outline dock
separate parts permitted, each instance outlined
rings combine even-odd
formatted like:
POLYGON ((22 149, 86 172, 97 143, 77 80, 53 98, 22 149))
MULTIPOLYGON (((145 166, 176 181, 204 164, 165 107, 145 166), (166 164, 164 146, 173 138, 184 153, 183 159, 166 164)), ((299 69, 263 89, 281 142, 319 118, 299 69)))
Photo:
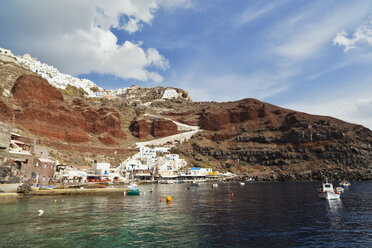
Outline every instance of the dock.
POLYGON ((60 195, 89 195, 110 194, 122 194, 130 190, 127 188, 73 188, 71 189, 53 189, 43 190, 35 189, 30 192, 29 195, 43 196, 60 195))
POLYGON ((0 193, 0 204, 6 204, 13 203, 17 202, 18 198, 19 198, 17 193, 0 193))

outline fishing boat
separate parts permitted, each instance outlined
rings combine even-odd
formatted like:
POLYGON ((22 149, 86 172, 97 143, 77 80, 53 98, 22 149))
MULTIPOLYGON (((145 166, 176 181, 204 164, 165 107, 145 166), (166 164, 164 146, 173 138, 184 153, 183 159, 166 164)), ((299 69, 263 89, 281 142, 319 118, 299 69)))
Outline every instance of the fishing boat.
POLYGON ((336 187, 336 191, 341 193, 345 193, 344 192, 345 189, 342 187, 336 187))
POLYGON ((330 183, 327 181, 325 182, 323 182, 321 186, 318 189, 318 193, 320 198, 327 199, 339 199, 341 194, 341 193, 334 189, 332 183, 330 183))
POLYGON ((341 181, 340 184, 340 186, 345 187, 347 187, 351 186, 351 183, 347 181, 341 181))
POLYGON ((140 193, 139 189, 137 184, 133 183, 129 186, 129 192, 128 190, 127 195, 139 195, 140 193))
POLYGON ((0 184, 0 192, 3 193, 17 193, 17 191, 18 187, 22 185, 22 183, 11 183, 9 184, 0 184))

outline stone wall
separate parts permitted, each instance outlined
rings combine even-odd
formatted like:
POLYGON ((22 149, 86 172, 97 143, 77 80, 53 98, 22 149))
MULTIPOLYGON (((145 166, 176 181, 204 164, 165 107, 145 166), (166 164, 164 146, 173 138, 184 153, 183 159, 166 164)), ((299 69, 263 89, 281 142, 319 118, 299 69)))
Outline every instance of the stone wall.
POLYGON ((10 133, 11 129, 9 124, 4 123, 0 122, 0 150, 5 150, 7 151, 10 145, 10 133))

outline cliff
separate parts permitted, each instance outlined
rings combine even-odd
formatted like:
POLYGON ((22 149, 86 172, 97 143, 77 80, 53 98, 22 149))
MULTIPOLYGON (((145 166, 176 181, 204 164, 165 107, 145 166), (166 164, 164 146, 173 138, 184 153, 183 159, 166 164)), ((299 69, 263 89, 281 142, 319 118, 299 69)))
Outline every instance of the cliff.
MULTIPOLYGON (((75 99, 71 105, 65 101, 61 92, 52 86, 44 79, 38 76, 32 75, 23 75, 16 80, 11 90, 12 96, 8 104, 1 102, 4 111, 0 112, 0 119, 9 121, 14 115, 14 123, 23 127, 32 134, 50 139, 55 139, 67 142, 84 143, 90 140, 89 134, 110 136, 119 139, 124 138, 125 134, 121 127, 119 113, 113 109, 105 108, 95 109, 89 106, 79 99, 75 99), (10 106, 16 106, 11 109, 10 106)), ((105 143, 108 143, 106 136, 105 143)))
POLYGON ((55 159, 68 158, 77 164, 89 161, 99 154, 111 155, 119 153, 124 156, 127 147, 132 147, 135 142, 164 137, 188 131, 178 123, 199 127, 204 131, 199 132, 186 142, 173 148, 187 159, 190 166, 212 167, 222 171, 228 171, 256 177, 261 180, 317 180, 326 177, 333 179, 371 179, 372 151, 372 132, 367 128, 330 117, 311 115, 280 107, 254 99, 244 99, 239 101, 219 103, 215 102, 192 102, 187 93, 181 89, 160 87, 148 88, 134 86, 116 91, 115 98, 90 98, 78 86, 69 86, 64 89, 55 88, 45 79, 14 62, 0 61, 0 120, 20 129, 47 144, 55 149, 55 159), (91 156, 88 160, 77 151, 91 152, 91 156))
POLYGON ((187 143, 178 148, 187 157, 195 163, 201 166, 215 166, 219 168, 227 168, 232 171, 251 175, 264 180, 318 180, 326 176, 330 178, 340 179, 344 178, 357 179, 364 179, 371 178, 372 152, 372 132, 365 127, 345 122, 331 117, 311 115, 283 108, 253 99, 244 99, 236 102, 220 103, 206 103, 199 105, 199 125, 205 131, 192 139, 187 143))

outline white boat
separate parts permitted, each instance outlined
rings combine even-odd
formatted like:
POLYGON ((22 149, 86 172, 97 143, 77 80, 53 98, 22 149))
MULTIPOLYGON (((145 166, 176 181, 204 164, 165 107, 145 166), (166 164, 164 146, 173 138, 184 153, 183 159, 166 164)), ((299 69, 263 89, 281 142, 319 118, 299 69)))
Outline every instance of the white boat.
POLYGON ((251 178, 246 179, 247 182, 253 182, 254 180, 254 179, 250 177, 251 178))
POLYGON ((245 183, 244 182, 240 182, 241 187, 242 186, 245 186, 245 183))
POLYGON ((347 181, 341 181, 340 184, 340 186, 345 187, 347 187, 351 186, 351 183, 347 181))
POLYGON ((131 185, 130 183, 129 189, 132 191, 138 191, 139 189, 138 185, 136 183, 132 183, 131 185))
POLYGON ((23 184, 21 183, 14 183, 10 184, 0 184, 0 192, 3 193, 17 193, 17 188, 23 184))
POLYGON ((218 184, 217 183, 213 183, 215 184, 212 184, 212 188, 218 188, 218 184))
POLYGON ((345 189, 342 187, 336 187, 336 191, 342 193, 343 193, 345 189))
POLYGON ((320 198, 327 199, 339 199, 341 194, 341 193, 334 189, 332 183, 327 182, 323 182, 319 189, 318 187, 318 193, 320 198))

